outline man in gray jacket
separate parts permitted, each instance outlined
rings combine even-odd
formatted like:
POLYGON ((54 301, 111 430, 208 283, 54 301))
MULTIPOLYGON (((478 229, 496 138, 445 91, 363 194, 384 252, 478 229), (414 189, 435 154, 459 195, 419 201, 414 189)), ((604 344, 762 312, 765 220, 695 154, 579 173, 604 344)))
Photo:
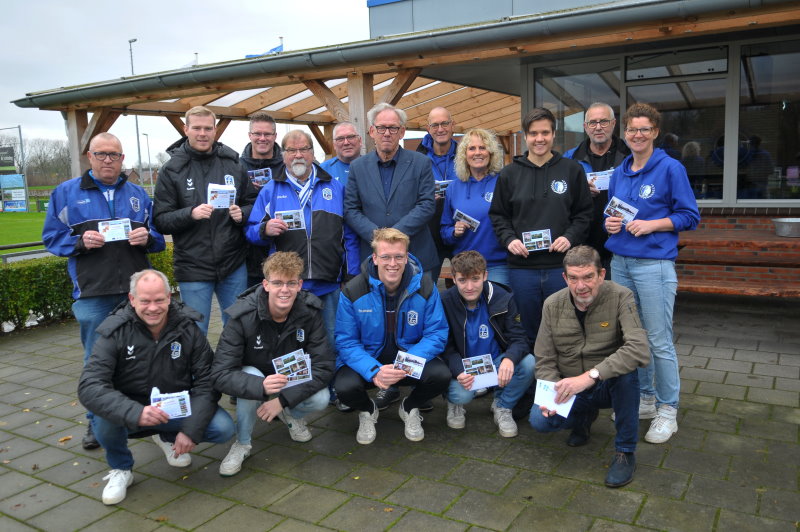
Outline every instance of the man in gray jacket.
POLYGON ((604 281, 605 274, 598 251, 584 245, 569 249, 563 260, 564 278, 568 286, 547 298, 544 304, 542 320, 535 344, 537 384, 554 383, 556 405, 575 400, 566 418, 543 406, 534 405, 530 414, 530 424, 539 432, 550 432, 568 428, 572 430, 566 444, 574 447, 588 444, 591 424, 596 420, 600 408, 614 409, 616 430, 615 453, 604 482, 609 487, 622 487, 632 480, 635 469, 635 452, 638 436, 639 385, 636 369, 649 363, 649 345, 640 321, 633 294, 630 290, 610 281, 604 281))

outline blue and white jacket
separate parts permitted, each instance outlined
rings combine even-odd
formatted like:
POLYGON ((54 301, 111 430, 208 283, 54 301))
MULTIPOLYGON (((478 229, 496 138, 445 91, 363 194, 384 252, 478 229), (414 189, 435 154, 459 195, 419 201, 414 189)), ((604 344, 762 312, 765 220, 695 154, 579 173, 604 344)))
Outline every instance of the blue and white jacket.
POLYGON ((626 157, 621 166, 616 168, 609 184, 609 198, 616 197, 638 209, 635 219, 644 220, 671 219, 675 230, 655 232, 641 237, 635 237, 623 229, 619 233, 610 235, 605 247, 615 254, 629 257, 668 260, 675 261, 678 252, 677 248, 680 231, 695 230, 700 220, 699 210, 684 166, 661 149, 656 148, 644 168, 636 172, 630 170, 633 160, 632 156, 626 157))
POLYGON ((344 162, 337 157, 332 158, 327 160, 320 164, 320 167, 343 185, 343 187, 346 186, 350 168, 350 163, 344 162))
POLYGON ((444 243, 453 247, 453 254, 468 250, 475 250, 481 253, 487 261, 488 266, 494 266, 505 265, 507 253, 498 241, 489 216, 489 212, 497 179, 497 174, 491 174, 478 181, 471 177, 465 182, 457 179, 448 186, 445 197, 443 212, 441 218, 440 233, 444 243), (481 222, 476 232, 467 229, 461 238, 454 237, 455 222, 452 217, 457 209, 481 222))
MULTIPOLYGON (((361 264, 361 273, 347 284, 341 293, 337 311, 335 335, 338 354, 336 365, 337 369, 346 365, 361 375, 365 380, 370 381, 379 371, 381 364, 378 360, 385 344, 385 287, 379 279, 372 259, 368 258, 361 264)), ((443 353, 448 337, 448 325, 438 291, 428 275, 423 275, 421 264, 417 258, 409 253, 406 268, 410 268, 411 276, 405 287, 401 286, 398 300, 396 342, 399 349, 429 360, 443 353)))
POLYGON ((73 283, 73 299, 122 294, 129 292, 130 275, 151 266, 146 256, 147 252, 158 252, 165 249, 164 237, 152 226, 152 201, 143 188, 127 181, 127 175, 121 174, 113 190, 114 213, 104 194, 87 171, 81 176, 66 181, 53 190, 43 226, 42 238, 48 251, 59 256, 68 257, 68 272, 73 283), (127 240, 109 242, 99 248, 89 249, 84 247, 81 237, 88 230, 98 231, 98 222, 129 217, 132 230, 141 227, 149 229, 150 237, 146 246, 131 246, 127 240))
POLYGON ((345 275, 357 275, 359 271, 359 241, 357 235, 344 223, 344 185, 316 166, 316 181, 304 211, 306 230, 289 230, 277 237, 270 237, 265 234, 266 222, 275 217, 275 212, 300 209, 299 199, 294 187, 287 181, 285 165, 275 171, 272 180, 261 189, 246 225, 245 232, 248 241, 254 244, 267 247, 270 254, 279 251, 295 251, 304 259, 303 288, 319 296, 334 290, 345 275))

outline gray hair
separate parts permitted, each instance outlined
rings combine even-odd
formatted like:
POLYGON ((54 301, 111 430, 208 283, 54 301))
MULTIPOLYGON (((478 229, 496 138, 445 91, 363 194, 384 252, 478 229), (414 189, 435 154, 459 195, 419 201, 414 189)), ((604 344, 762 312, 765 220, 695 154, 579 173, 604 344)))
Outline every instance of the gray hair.
POLYGON ((289 141, 299 137, 304 137, 308 143, 309 146, 313 148, 313 139, 311 135, 306 131, 298 129, 294 129, 287 132, 284 136, 281 143, 281 147, 285 149, 289 141))
POLYGON ((171 290, 167 276, 163 273, 157 270, 151 269, 144 269, 133 274, 130 279, 130 283, 129 292, 133 297, 137 297, 137 293, 136 290, 138 282, 144 277, 150 275, 154 275, 158 277, 163 281, 165 288, 165 293, 169 295, 171 290))
POLYGON ((332 136, 336 138, 337 131, 340 129, 345 126, 349 126, 353 128, 356 132, 357 133, 358 131, 356 127, 353 123, 345 121, 346 122, 341 122, 336 124, 333 129, 332 136))
POLYGON ((615 120, 615 114, 613 108, 609 104, 602 102, 594 102, 588 107, 586 112, 584 116, 584 121, 586 121, 589 110, 596 108, 602 108, 606 109, 609 113, 611 120, 615 120))
POLYGON ((374 126, 377 115, 384 111, 390 110, 395 113, 402 127, 405 127, 407 120, 407 114, 402 110, 388 103, 383 102, 377 104, 370 109, 367 115, 368 123, 372 126, 374 126))

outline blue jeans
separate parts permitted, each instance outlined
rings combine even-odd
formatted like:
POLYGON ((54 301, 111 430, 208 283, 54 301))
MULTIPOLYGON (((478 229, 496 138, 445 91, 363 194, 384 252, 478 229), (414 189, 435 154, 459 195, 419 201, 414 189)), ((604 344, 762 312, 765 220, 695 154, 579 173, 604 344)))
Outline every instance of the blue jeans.
POLYGON ((509 267, 505 264, 500 265, 487 267, 488 279, 490 281, 499 283, 509 287, 509 267))
POLYGON ((323 303, 322 316, 326 328, 328 343, 335 353, 335 341, 334 334, 336 319, 336 313, 338 306, 339 298, 341 290, 337 288, 331 292, 320 297, 323 303))
MULTIPOLYGON (((127 299, 127 294, 117 294, 112 295, 82 298, 77 300, 73 303, 72 308, 73 313, 80 326, 80 335, 84 350, 84 355, 83 362, 84 366, 88 360, 97 336, 96 329, 119 303, 127 299)), ((93 413, 87 411, 87 419, 91 420, 93 417, 93 413)))
POLYGON ((638 413, 640 401, 638 375, 635 370, 627 374, 601 381, 594 386, 578 394, 567 418, 557 415, 550 417, 544 417, 538 405, 534 405, 530 412, 529 421, 532 427, 539 432, 553 432, 564 429, 572 429, 586 422, 595 410, 603 408, 612 408, 615 414, 615 426, 616 430, 615 449, 619 452, 635 452, 638 439, 638 430, 639 422, 638 413))
POLYGON ((668 260, 644 259, 620 256, 615 254, 612 259, 613 281, 632 290, 642 323, 647 332, 651 357, 649 365, 638 370, 641 395, 647 397, 655 396, 657 405, 667 405, 677 408, 679 401, 680 382, 678 361, 673 342, 673 310, 677 287, 677 279, 674 263, 668 260))
MULTIPOLYGON (((258 408, 264 401, 238 398, 236 406, 236 428, 237 440, 241 445, 251 445, 251 438, 257 415, 256 412, 258 408)), ((287 414, 294 418, 302 418, 311 413, 323 410, 328 406, 329 398, 329 389, 325 387, 312 395, 294 407, 283 409, 287 414)), ((263 373, 255 367, 249 366, 243 366, 242 371, 249 374, 264 377, 263 373)))
MULTIPOLYGON (((513 409, 529 387, 533 381, 534 377, 535 360, 532 354, 527 354, 514 368, 514 372, 510 381, 505 387, 497 387, 495 390, 495 399, 498 406, 502 408, 513 409)), ((475 392, 464 388, 456 379, 451 379, 447 393, 447 400, 452 403, 457 404, 467 404, 474 398, 475 392)), ((499 360, 496 360, 494 365, 499 366, 499 360)))
POLYGON ((523 327, 529 339, 530 345, 534 346, 540 324, 544 300, 549 296, 567 286, 562 276, 562 268, 542 269, 509 268, 509 278, 515 301, 521 316, 523 327))
POLYGON ((243 263, 225 279, 217 281, 187 281, 179 282, 181 300, 187 305, 203 315, 203 320, 196 322, 204 334, 207 334, 209 325, 212 295, 216 294, 222 315, 223 326, 227 323, 228 315, 223 311, 233 304, 238 296, 247 288, 247 274, 246 265, 243 263))
MULTIPOLYGON (((95 436, 105 451, 107 461, 111 469, 131 470, 134 463, 133 456, 128 447, 128 439, 130 431, 124 426, 117 425, 106 419, 99 416, 95 416, 92 423, 95 436)), ((216 412, 205 430, 202 441, 216 443, 226 443, 234 433, 234 423, 229 414, 218 406, 216 412)), ((165 435, 164 441, 172 441, 180 430, 183 422, 186 418, 170 419, 167 423, 155 426, 141 427, 136 431, 155 431, 165 435)))

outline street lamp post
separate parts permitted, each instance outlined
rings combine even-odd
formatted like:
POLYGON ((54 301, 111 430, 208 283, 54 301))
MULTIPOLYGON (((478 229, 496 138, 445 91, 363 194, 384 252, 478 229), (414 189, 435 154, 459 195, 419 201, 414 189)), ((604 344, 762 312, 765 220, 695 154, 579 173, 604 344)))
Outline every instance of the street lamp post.
POLYGON ((154 194, 153 173, 151 161, 150 157, 149 138, 149 133, 142 133, 146 138, 147 153, 148 157, 149 178, 151 189, 151 194, 154 194))
MULTIPOLYGON (((137 146, 138 164, 138 168, 139 180, 141 184, 142 178, 141 155, 140 138, 139 134, 138 115, 134 115, 135 119, 135 123, 137 146)), ((132 44, 137 41, 136 37, 128 40, 129 44, 129 48, 131 68, 131 75, 134 75, 134 68, 132 48, 132 44)))

